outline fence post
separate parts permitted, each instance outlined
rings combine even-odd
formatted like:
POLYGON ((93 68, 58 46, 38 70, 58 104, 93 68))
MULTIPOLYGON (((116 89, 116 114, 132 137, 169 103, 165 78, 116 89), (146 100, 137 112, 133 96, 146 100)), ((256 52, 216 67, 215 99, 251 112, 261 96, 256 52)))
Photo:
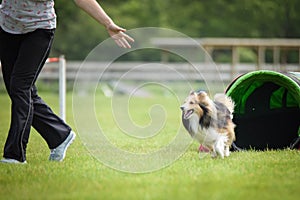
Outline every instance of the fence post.
POLYGON ((66 61, 64 55, 61 55, 59 58, 59 102, 60 112, 60 116, 65 122, 66 118, 66 61))
POLYGON ((239 62, 239 55, 238 48, 237 46, 233 46, 232 49, 232 58, 231 73, 231 79, 235 79, 233 78, 235 77, 237 72, 236 67, 237 69, 237 65, 239 62))

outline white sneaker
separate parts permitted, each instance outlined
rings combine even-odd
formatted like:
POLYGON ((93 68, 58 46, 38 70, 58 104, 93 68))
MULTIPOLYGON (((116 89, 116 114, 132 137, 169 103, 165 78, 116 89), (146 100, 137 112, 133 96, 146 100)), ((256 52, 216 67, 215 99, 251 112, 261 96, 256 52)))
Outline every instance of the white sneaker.
POLYGON ((69 146, 73 141, 75 139, 76 135, 72 130, 69 135, 62 144, 61 144, 56 148, 51 150, 49 158, 50 161, 63 161, 64 157, 65 159, 66 151, 69 146))
POLYGON ((1 163, 14 164, 27 164, 27 162, 25 161, 22 162, 15 159, 8 158, 4 158, 0 160, 1 163))

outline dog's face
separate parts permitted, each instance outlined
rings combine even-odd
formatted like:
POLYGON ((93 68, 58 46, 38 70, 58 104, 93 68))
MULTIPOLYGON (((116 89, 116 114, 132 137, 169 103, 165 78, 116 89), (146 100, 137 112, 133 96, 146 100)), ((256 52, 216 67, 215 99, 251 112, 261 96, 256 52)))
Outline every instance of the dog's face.
POLYGON ((198 92, 191 91, 189 95, 185 100, 183 105, 181 105, 182 115, 183 119, 187 120, 188 119, 193 115, 195 114, 200 118, 202 117, 205 111, 204 109, 205 109, 208 104, 208 100, 209 98, 206 92, 202 91, 198 92))

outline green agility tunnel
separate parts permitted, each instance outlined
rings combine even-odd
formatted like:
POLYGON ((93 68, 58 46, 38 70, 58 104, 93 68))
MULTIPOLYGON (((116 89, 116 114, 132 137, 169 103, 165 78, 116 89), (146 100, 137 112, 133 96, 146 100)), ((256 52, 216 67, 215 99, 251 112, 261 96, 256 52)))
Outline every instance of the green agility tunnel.
POLYGON ((236 136, 235 147, 243 149, 256 149, 260 150, 269 149, 282 149, 287 147, 300 149, 300 72, 288 73, 283 73, 265 70, 246 73, 238 77, 230 83, 226 90, 226 94, 234 100, 236 105, 235 108, 233 121, 237 126, 235 130, 236 132, 236 136))

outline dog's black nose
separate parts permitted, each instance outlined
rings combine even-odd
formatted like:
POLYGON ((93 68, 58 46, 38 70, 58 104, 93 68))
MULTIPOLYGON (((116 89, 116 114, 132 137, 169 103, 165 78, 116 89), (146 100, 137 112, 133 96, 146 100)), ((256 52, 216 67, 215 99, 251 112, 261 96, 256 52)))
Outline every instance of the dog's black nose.
POLYGON ((184 107, 182 106, 179 108, 183 111, 184 111, 184 107))

